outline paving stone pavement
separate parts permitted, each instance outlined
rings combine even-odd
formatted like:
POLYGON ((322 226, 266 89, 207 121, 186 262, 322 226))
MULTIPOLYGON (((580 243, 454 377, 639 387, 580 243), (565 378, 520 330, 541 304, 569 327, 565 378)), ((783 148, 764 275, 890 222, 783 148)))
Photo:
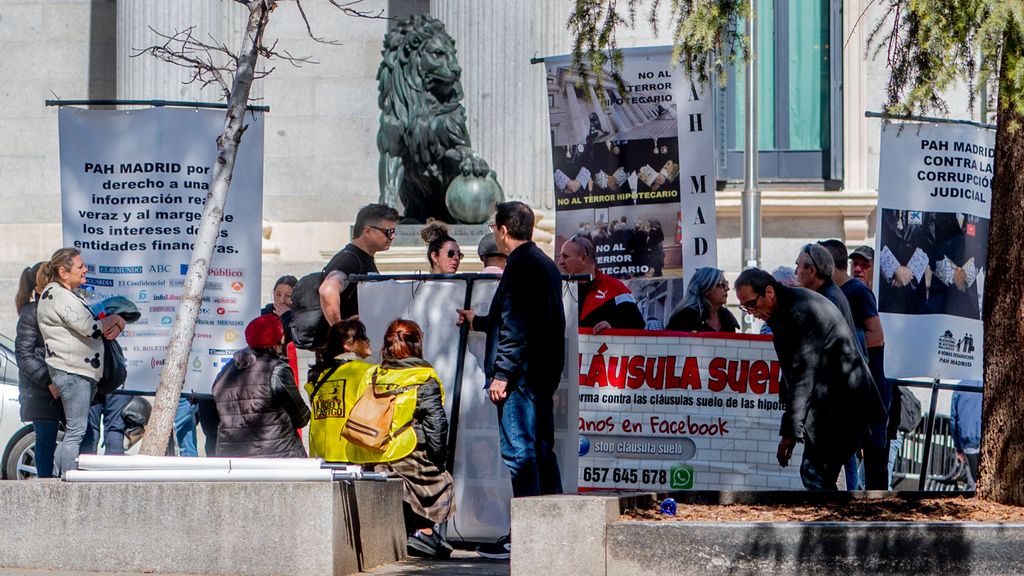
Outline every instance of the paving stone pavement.
POLYGON ((425 574, 451 576, 508 576, 510 572, 510 563, 506 561, 500 561, 485 559, 479 556, 472 550, 464 550, 456 549, 448 560, 432 560, 420 558, 410 558, 402 562, 386 565, 369 572, 375 576, 399 576, 425 574))

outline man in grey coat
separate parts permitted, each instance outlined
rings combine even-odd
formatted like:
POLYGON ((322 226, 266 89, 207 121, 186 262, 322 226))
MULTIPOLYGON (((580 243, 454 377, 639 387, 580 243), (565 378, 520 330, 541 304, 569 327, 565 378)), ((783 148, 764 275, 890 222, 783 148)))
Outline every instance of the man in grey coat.
POLYGON ((768 272, 752 268, 742 272, 734 283, 743 310, 765 321, 771 329, 784 383, 780 390, 780 399, 786 406, 781 425, 777 457, 781 466, 787 466, 796 443, 803 442, 804 449, 800 472, 805 487, 811 490, 837 490, 836 480, 842 466, 870 436, 870 423, 885 412, 866 362, 848 323, 837 307, 821 295, 806 289, 781 286, 768 272))

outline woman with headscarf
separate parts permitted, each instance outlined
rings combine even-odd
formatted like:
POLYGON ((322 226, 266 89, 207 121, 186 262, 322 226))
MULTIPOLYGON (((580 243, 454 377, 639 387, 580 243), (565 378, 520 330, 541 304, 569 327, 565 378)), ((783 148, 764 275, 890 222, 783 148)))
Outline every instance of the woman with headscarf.
POLYGON ((53 476, 54 460, 59 424, 63 417, 63 409, 56 386, 52 383, 45 359, 45 349, 37 318, 38 297, 45 284, 38 272, 43 262, 23 270, 15 303, 19 316, 16 332, 15 350, 19 372, 19 399, 22 421, 32 423, 35 434, 34 454, 37 477, 48 478, 53 476))
POLYGON ((214 382, 212 392, 220 420, 218 429, 217 456, 260 457, 306 457, 306 451, 296 430, 305 426, 310 418, 310 413, 296 386, 292 371, 283 357, 284 335, 280 320, 275 314, 265 314, 248 323, 244 333, 248 347, 234 353, 231 363, 227 363, 214 382))
POLYGON ((740 327, 735 317, 725 306, 728 296, 729 284, 721 270, 711 267, 698 268, 690 280, 682 306, 673 313, 666 328, 671 331, 696 332, 736 332, 740 327))

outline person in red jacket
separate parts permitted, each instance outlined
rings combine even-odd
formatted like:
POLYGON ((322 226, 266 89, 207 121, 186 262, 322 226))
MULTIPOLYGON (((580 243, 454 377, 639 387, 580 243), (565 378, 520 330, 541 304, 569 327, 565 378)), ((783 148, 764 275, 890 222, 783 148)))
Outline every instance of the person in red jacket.
POLYGON ((558 266, 564 274, 588 274, 592 280, 578 283, 579 309, 579 326, 583 328, 592 328, 595 335, 609 328, 632 329, 643 329, 646 324, 629 288, 621 281, 598 270, 596 264, 596 249, 591 240, 582 236, 574 236, 563 243, 558 258, 558 266))

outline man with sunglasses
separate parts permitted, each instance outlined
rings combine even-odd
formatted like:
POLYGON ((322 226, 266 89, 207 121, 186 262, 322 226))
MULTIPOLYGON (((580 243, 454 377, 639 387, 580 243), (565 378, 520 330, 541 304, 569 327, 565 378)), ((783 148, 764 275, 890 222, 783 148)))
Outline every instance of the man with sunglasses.
POLYGON ((575 235, 563 243, 558 258, 558 266, 564 274, 585 274, 590 276, 591 280, 578 283, 579 311, 579 328, 593 328, 593 333, 597 334, 609 328, 636 329, 643 329, 646 323, 629 288, 621 281, 598 270, 596 264, 596 248, 592 241, 584 236, 575 235))
POLYGON ((779 398, 786 407, 781 423, 777 459, 781 466, 788 465, 797 442, 805 444, 800 472, 805 487, 810 490, 837 490, 836 482, 842 466, 868 439, 871 433, 871 422, 883 417, 885 412, 864 357, 849 324, 836 306, 820 294, 804 289, 783 286, 767 272, 751 267, 741 273, 734 284, 743 311, 765 321, 772 330, 773 341, 783 378, 779 398))
POLYGON ((319 290, 322 311, 329 325, 333 325, 341 320, 350 318, 358 314, 358 305, 356 284, 348 281, 348 276, 353 275, 378 273, 374 257, 376 253, 388 250, 396 234, 396 227, 399 220, 399 213, 394 208, 381 204, 369 204, 359 210, 354 224, 352 241, 334 256, 323 270, 324 277, 319 290))

